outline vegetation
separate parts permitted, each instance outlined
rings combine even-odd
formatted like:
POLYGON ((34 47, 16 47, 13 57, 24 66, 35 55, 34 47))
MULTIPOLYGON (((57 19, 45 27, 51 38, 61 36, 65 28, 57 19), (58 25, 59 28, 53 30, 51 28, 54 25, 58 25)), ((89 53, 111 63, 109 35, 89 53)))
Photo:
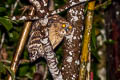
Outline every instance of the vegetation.
MULTIPOLYGON (((86 28, 89 25, 92 27, 90 33, 91 31, 90 36, 88 35, 87 39, 86 39, 85 34, 83 38, 89 42, 88 43, 90 42, 90 51, 85 47, 84 42, 82 44, 83 48, 81 52, 82 52, 81 59, 81 63, 84 62, 90 62, 90 73, 88 70, 89 78, 91 78, 86 80, 119 80, 120 78, 118 75, 119 75, 120 67, 119 68, 120 62, 119 64, 120 56, 119 57, 120 50, 119 52, 120 44, 119 46, 120 40, 120 36, 119 32, 120 28, 117 26, 120 26, 119 22, 120 20, 116 17, 119 17, 120 6, 119 5, 119 1, 115 0, 116 1, 106 0, 96 0, 96 5, 92 8, 94 8, 94 16, 92 12, 92 14, 93 20, 91 25, 88 22, 87 24, 88 21, 84 23, 86 28), (111 10, 113 6, 114 14, 112 11, 111 13, 111 10), (88 55, 90 56, 91 54, 91 58, 89 59, 88 60, 88 55), (115 73, 116 75, 112 75, 112 73, 115 73), (85 53, 91 53, 90 55, 85 53), (113 68, 115 69, 112 70, 112 67, 113 68), (114 65, 111 64, 114 63, 114 65), (109 15, 110 12, 110 17, 109 15), (109 57, 112 56, 111 58, 109 57), (116 7, 117 5, 117 9, 116 7), (110 21, 111 19, 111 23, 110 21)), ((20 59, 19 64, 17 68, 16 75, 10 68, 14 54, 16 50, 16 47, 21 36, 20 34, 22 33, 24 27, 24 21, 13 21, 9 18, 12 16, 20 15, 22 14, 22 10, 19 9, 23 7, 23 5, 30 5, 29 1, 21 0, 20 1, 18 0, 1 0, 0 5, 0 80, 7 80, 9 74, 11 75, 13 80, 32 80, 35 72, 36 66, 35 68, 35 63, 30 63, 28 54, 29 54, 26 48, 26 45, 27 43, 24 44, 25 46, 23 49, 20 59), (17 1, 19 1, 17 5, 14 10, 14 5, 16 2, 17 1)), ((56 54, 59 61, 59 67, 61 67, 63 55, 63 47, 62 49, 63 43, 55 49, 56 54)), ((63 5, 68 1, 66 0, 55 0, 55 8, 57 8, 63 5)), ((89 7, 90 2, 86 2, 85 8, 84 12, 85 16, 89 17, 91 15, 87 15, 91 8, 89 8, 90 6, 89 7)), ((42 61, 39 63, 42 64, 45 68, 46 66, 46 62, 43 58, 42 61)), ((53 79, 48 71, 47 79, 49 80, 53 79)), ((61 13, 59 14, 65 18, 66 18, 66 12, 62 12, 64 13, 61 13)), ((79 80, 83 80, 85 79, 80 79, 79 77, 79 80)), ((86 66, 89 64, 85 64, 86 66)), ((80 75, 81 76, 82 76, 81 72, 80 75)), ((27 13, 28 12, 24 13, 27 14, 27 13)))

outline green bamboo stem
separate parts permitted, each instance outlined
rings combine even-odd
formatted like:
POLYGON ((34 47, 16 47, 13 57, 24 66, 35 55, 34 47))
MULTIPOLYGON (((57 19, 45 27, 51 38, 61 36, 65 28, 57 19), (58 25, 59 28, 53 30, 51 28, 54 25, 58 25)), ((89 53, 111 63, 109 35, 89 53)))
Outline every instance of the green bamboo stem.
POLYGON ((79 80, 86 80, 86 72, 87 68, 86 68, 88 61, 88 56, 90 52, 90 40, 91 36, 92 24, 94 11, 95 5, 95 1, 92 1, 88 3, 88 9, 86 17, 85 26, 85 30, 83 44, 82 49, 81 62, 79 76, 79 80))

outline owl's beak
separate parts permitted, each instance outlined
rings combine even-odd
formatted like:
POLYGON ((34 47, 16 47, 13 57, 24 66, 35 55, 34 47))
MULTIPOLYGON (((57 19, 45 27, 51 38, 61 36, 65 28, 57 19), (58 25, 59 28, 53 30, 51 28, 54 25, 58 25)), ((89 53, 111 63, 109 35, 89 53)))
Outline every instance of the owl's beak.
POLYGON ((65 31, 67 31, 67 27, 65 27, 65 31))

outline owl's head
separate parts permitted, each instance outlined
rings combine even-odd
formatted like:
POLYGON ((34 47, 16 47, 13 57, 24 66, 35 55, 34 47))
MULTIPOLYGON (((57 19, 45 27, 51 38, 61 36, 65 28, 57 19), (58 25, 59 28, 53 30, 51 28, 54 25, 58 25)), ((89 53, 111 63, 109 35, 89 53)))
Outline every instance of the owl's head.
POLYGON ((58 27, 61 29, 60 34, 65 35, 69 35, 71 33, 72 29, 72 25, 68 22, 65 20, 59 20, 61 21, 57 24, 61 25, 58 27))
POLYGON ((72 29, 72 27, 69 22, 68 22, 63 18, 57 15, 53 15, 55 16, 51 16, 49 19, 48 25, 49 27, 49 38, 53 47, 53 49, 63 40, 64 36, 69 35, 71 33, 72 29))
POLYGON ((52 16, 49 20, 50 27, 55 30, 58 34, 62 36, 69 35, 71 33, 72 29, 72 25, 66 20, 60 16, 59 15, 56 15, 52 16))

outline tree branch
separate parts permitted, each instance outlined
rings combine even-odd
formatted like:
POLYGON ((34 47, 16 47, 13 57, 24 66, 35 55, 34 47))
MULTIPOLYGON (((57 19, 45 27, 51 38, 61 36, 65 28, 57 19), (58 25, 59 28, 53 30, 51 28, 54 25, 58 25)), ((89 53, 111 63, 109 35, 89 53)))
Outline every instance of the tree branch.
MULTIPOLYGON (((73 26, 71 34, 67 36, 65 36, 63 50, 64 48, 63 62, 62 62, 63 64, 62 69, 62 73, 64 80, 77 80, 78 78, 79 72, 80 58, 79 60, 80 56, 79 58, 81 51, 80 53, 81 49, 82 39, 83 35, 82 32, 83 34, 84 25, 83 20, 84 22, 84 4, 80 4, 82 5, 78 5, 73 7, 68 10, 67 15, 67 19, 72 25, 73 26)), ((70 1, 72 0, 68 0, 70 1)))

